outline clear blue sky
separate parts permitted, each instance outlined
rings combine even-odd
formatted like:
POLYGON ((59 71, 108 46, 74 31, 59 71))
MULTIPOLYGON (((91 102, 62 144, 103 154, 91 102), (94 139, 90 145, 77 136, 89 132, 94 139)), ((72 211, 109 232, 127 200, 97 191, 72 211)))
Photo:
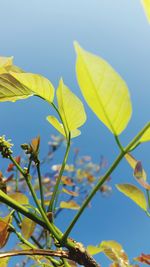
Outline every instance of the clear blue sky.
MULTIPOLYGON (((91 1, 83 0, 32 0, 28 1, 12 0, 0 1, 0 31, 1 35, 0 46, 0 55, 5 56, 14 56, 15 64, 30 72, 39 73, 49 78, 56 87, 61 76, 63 77, 66 84, 78 95, 82 98, 75 76, 75 55, 72 42, 76 40, 86 49, 105 58, 121 75, 126 81, 130 90, 133 107, 133 115, 128 127, 121 137, 123 144, 127 143, 150 118, 149 104, 150 100, 150 28, 139 0, 95 0, 91 1)), ((92 209, 87 209, 72 233, 73 237, 86 245, 90 244, 97 245, 103 240, 113 239, 121 243, 131 258, 142 252, 149 253, 149 239, 150 219, 133 203, 115 190, 114 184, 120 182, 133 182, 132 172, 124 160, 120 166, 112 175, 113 193, 110 198, 95 197, 92 209)), ((34 98, 27 101, 19 101, 15 103, 2 103, 0 109, 0 135, 5 134, 12 139, 16 146, 16 155, 19 150, 19 144, 29 140, 37 134, 41 135, 43 147, 41 153, 46 149, 49 137, 55 130, 46 122, 45 117, 51 113, 48 106, 38 99, 34 98)), ((81 146, 81 154, 90 154, 96 162, 102 153, 111 164, 118 152, 112 136, 93 114, 85 104, 88 117, 87 123, 82 129, 82 135, 74 140, 74 146, 81 146)), ((134 155, 143 162, 145 168, 150 174, 150 143, 137 149, 134 155)), ((66 212, 66 219, 63 215, 60 221, 67 225, 68 220, 66 212)), ((102 266, 107 266, 107 262, 102 257, 102 266)))

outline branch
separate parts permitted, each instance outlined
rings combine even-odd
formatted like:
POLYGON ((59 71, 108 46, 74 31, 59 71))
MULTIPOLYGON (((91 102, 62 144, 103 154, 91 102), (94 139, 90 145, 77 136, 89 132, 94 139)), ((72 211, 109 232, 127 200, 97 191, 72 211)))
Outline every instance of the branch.
POLYGON ((77 263, 86 267, 100 267, 100 265, 96 263, 96 262, 88 253, 84 248, 83 252, 81 249, 76 249, 76 253, 75 254, 74 250, 70 251, 64 250, 59 250, 53 251, 55 250, 34 249, 31 249, 27 250, 19 250, 3 252, 0 253, 0 259, 2 258, 9 257, 25 255, 36 256, 34 255, 49 256, 54 257, 65 258, 76 262, 77 263))
POLYGON ((0 252, 0 258, 10 257, 24 255, 28 255, 33 256, 37 255, 48 256, 60 257, 64 257, 68 259, 69 259, 69 255, 68 251, 60 251, 62 250, 55 251, 51 250, 35 249, 31 249, 27 250, 19 250, 3 252, 0 252))

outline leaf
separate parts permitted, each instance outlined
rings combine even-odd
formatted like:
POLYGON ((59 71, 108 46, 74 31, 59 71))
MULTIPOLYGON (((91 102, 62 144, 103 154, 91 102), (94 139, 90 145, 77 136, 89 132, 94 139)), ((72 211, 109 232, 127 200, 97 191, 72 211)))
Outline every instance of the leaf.
POLYGON ((3 73, 5 74, 0 74, 0 102, 9 101, 15 102, 16 100, 23 99, 27 98, 33 95, 33 92, 24 86, 16 80, 13 76, 8 73, 3 73))
POLYGON ((142 253, 141 255, 136 258, 134 258, 134 260, 145 264, 150 265, 150 254, 146 254, 142 253))
MULTIPOLYGON (((55 129, 57 129, 57 131, 58 131, 64 136, 66 136, 64 129, 63 124, 58 121, 56 117, 52 116, 47 116, 46 118, 49 123, 52 124, 55 129)), ((80 132, 77 128, 76 130, 72 130, 71 133, 71 138, 72 138, 76 137, 80 135, 80 132)))
POLYGON ((0 267, 7 267, 8 266, 8 262, 10 259, 10 257, 5 257, 7 258, 1 258, 0 261, 0 267))
POLYGON ((75 130, 81 126, 83 125, 86 120, 86 116, 83 105, 79 98, 74 94, 71 91, 63 82, 63 80, 61 79, 56 93, 57 95, 58 107, 64 122, 69 131, 75 130))
POLYGON ((1 68, 10 67, 13 63, 13 57, 0 57, 0 68, 3 67, 1 68))
POLYGON ((4 247, 7 242, 7 241, 9 237, 10 232, 9 229, 9 223, 11 222, 12 218, 11 214, 7 215, 6 217, 2 218, 0 218, 0 248, 4 247))
POLYGON ((135 167, 134 172, 134 176, 139 184, 143 187, 148 190, 150 190, 150 185, 146 182, 144 178, 146 177, 143 177, 143 169, 142 165, 140 161, 138 161, 135 167))
POLYGON ((77 210, 81 207, 74 201, 68 201, 70 202, 61 201, 60 204, 60 208, 69 209, 77 210))
POLYGON ((39 96, 46 100, 50 102, 53 102, 54 96, 54 88, 50 81, 46 78, 42 76, 37 74, 27 73, 15 73, 11 72, 11 75, 24 86, 32 93, 35 95, 39 96))
POLYGON ((8 196, 10 197, 16 201, 20 203, 18 204, 25 205, 29 204, 29 199, 28 198, 25 194, 18 192, 11 194, 8 196))
POLYGON ((62 183, 69 186, 73 186, 76 184, 74 184, 72 179, 67 176, 62 176, 61 179, 62 183))
POLYGON ((31 146, 33 151, 33 153, 37 155, 39 151, 40 141, 40 136, 33 138, 31 142, 31 146))
POLYGON ((142 0, 142 4, 147 18, 150 24, 150 0, 142 0))
POLYGON ((77 54, 76 71, 78 82, 83 95, 85 99, 89 106, 92 110, 97 116, 108 128, 113 134, 118 135, 125 129, 130 119, 132 113, 132 109, 129 92, 126 84, 123 80, 106 61, 101 58, 90 53, 81 48, 77 42, 75 42, 75 49, 77 54))
POLYGON ((62 190, 62 192, 72 196, 75 197, 79 196, 79 194, 77 192, 69 190, 63 187, 62 190))
POLYGON ((23 235, 25 239, 29 239, 33 233, 35 228, 36 224, 35 222, 26 217, 25 217, 22 222, 21 229, 23 235))
POLYGON ((121 265, 122 267, 129 266, 129 261, 127 256, 122 247, 118 242, 111 240, 107 241, 102 241, 100 245, 99 246, 102 250, 106 256, 114 262, 116 263, 120 263, 121 261, 121 265))
POLYGON ((131 184, 117 184, 116 186, 118 190, 128 197, 132 200, 141 208, 145 211, 147 211, 147 204, 145 196, 143 192, 135 186, 131 184))
POLYGON ((137 182, 143 187, 148 190, 150 190, 150 185, 146 182, 147 176, 146 172, 145 171, 142 166, 142 163, 134 158, 130 153, 127 153, 125 156, 126 159, 132 168, 133 168, 134 172, 133 174, 137 182))
MULTIPOLYGON (((135 169, 139 161, 134 158, 130 153, 127 153, 125 156, 125 158, 128 162, 130 166, 131 166, 135 173, 135 169)), ((140 169, 141 173, 141 178, 145 180, 146 180, 147 176, 146 172, 145 171, 142 166, 141 164, 141 171, 140 169)))
POLYGON ((96 246, 90 245, 87 247, 87 251, 92 255, 95 255, 101 252, 102 252, 102 248, 100 246, 96 246))
POLYGON ((150 127, 149 127, 142 136, 139 140, 139 143, 141 143, 145 142, 150 141, 150 127))
POLYGON ((71 91, 63 82, 63 80, 61 79, 56 93, 57 95, 58 109, 61 115, 61 117, 65 126, 65 130, 63 125, 53 116, 48 116, 47 119, 59 132, 65 136, 66 136, 67 133, 67 137, 71 131, 71 136, 72 138, 77 136, 81 133, 80 132, 77 128, 78 128, 84 124, 86 120, 86 116, 83 105, 79 98, 74 94, 71 91))

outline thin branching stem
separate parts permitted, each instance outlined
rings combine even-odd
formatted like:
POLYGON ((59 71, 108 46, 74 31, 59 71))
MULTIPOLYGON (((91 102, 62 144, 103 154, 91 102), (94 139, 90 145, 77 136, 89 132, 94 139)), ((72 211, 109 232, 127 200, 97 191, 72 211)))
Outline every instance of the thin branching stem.
POLYGON ((65 167, 68 157, 70 149, 70 143, 71 137, 70 132, 68 137, 66 150, 63 161, 61 167, 58 178, 57 179, 56 184, 54 188, 54 189, 50 202, 48 209, 48 211, 52 212, 53 211, 54 203, 58 189, 59 189, 59 185, 61 180, 61 178, 63 174, 65 167))
POLYGON ((118 165, 123 158, 126 153, 128 153, 133 146, 138 142, 140 138, 150 126, 150 123, 149 123, 145 125, 145 126, 132 140, 120 153, 113 163, 109 169, 105 174, 99 181, 95 187, 93 189, 87 198, 84 202, 79 210, 70 224, 68 228, 64 234, 61 241, 62 244, 66 242, 67 238, 72 230, 74 226, 85 209, 86 208, 93 197, 100 188, 103 185, 110 175, 118 165))
POLYGON ((39 185, 40 193, 41 201, 41 205, 44 211, 45 211, 44 199, 44 195, 42 181, 41 173, 40 168, 40 163, 39 161, 36 165, 38 175, 39 185))

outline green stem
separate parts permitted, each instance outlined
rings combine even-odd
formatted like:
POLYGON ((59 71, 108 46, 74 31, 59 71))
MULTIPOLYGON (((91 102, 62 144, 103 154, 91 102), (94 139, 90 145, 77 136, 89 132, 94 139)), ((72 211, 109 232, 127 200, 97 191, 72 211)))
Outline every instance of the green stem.
POLYGON ((22 214, 35 222, 40 225, 47 229, 48 229, 44 221, 38 216, 34 213, 33 213, 26 208, 26 207, 21 205, 16 201, 14 200, 6 194, 1 190, 0 191, 0 201, 4 203, 15 210, 21 213, 22 214))
POLYGON ((21 233, 16 231, 15 227, 12 225, 10 225, 10 227, 11 231, 15 233, 21 242, 25 244, 31 248, 34 249, 36 249, 36 246, 31 243, 27 240, 25 239, 21 233))
POLYGON ((63 125, 66 137, 67 140, 68 138, 68 129, 66 127, 60 112, 58 108, 56 107, 54 103, 49 102, 49 105, 50 103, 53 108, 54 108, 58 115, 63 125))
POLYGON ((140 138, 144 133, 150 126, 150 123, 149 123, 145 125, 145 126, 132 140, 120 153, 109 169, 106 173, 99 181, 95 187, 93 189, 87 198, 84 202, 81 207, 77 213, 66 231, 63 236, 61 242, 61 244, 63 244, 65 243, 68 236, 72 230, 77 221, 83 212, 85 208, 86 208, 93 197, 99 189, 104 183, 110 175, 118 165, 124 156, 132 147, 140 138))
POLYGON ((119 139, 117 135, 114 135, 115 139, 117 144, 120 149, 120 151, 123 151, 125 149, 121 146, 123 145, 121 144, 119 139))
POLYGON ((41 205, 44 211, 45 211, 44 199, 44 195, 42 181, 41 173, 40 168, 40 162, 38 162, 37 166, 36 164, 37 169, 39 184, 40 193, 41 201, 41 205))
POLYGON ((59 235, 58 234, 54 227, 53 226, 50 222, 45 212, 41 206, 39 202, 35 192, 30 181, 29 174, 24 172, 24 171, 21 167, 15 160, 10 154, 10 159, 15 165, 24 177, 28 186, 30 191, 39 211, 40 212, 42 217, 43 217, 43 219, 49 230, 59 242, 61 240, 61 236, 59 235))
MULTIPOLYGON (((25 244, 32 249, 37 249, 37 247, 24 238, 22 234, 21 233, 16 231, 16 229, 12 226, 14 225, 10 225, 11 231, 15 233, 21 242, 25 244)), ((48 256, 47 258, 53 263, 57 266, 59 265, 59 261, 56 261, 58 260, 51 258, 53 257, 48 256)))
POLYGON ((66 163, 68 158, 70 147, 70 139, 71 141, 70 131, 69 134, 67 144, 66 150, 63 161, 61 167, 58 178, 57 179, 56 184, 54 188, 54 189, 50 202, 48 209, 49 212, 52 212, 53 211, 53 207, 56 196, 58 190, 62 175, 64 171, 66 163))
MULTIPOLYGON (((33 242, 41 249, 43 248, 43 247, 33 235, 30 237, 33 242)), ((15 220, 17 225, 21 230, 21 223, 20 225, 21 222, 17 217, 15 214, 16 213, 13 213, 13 217, 15 220)))

